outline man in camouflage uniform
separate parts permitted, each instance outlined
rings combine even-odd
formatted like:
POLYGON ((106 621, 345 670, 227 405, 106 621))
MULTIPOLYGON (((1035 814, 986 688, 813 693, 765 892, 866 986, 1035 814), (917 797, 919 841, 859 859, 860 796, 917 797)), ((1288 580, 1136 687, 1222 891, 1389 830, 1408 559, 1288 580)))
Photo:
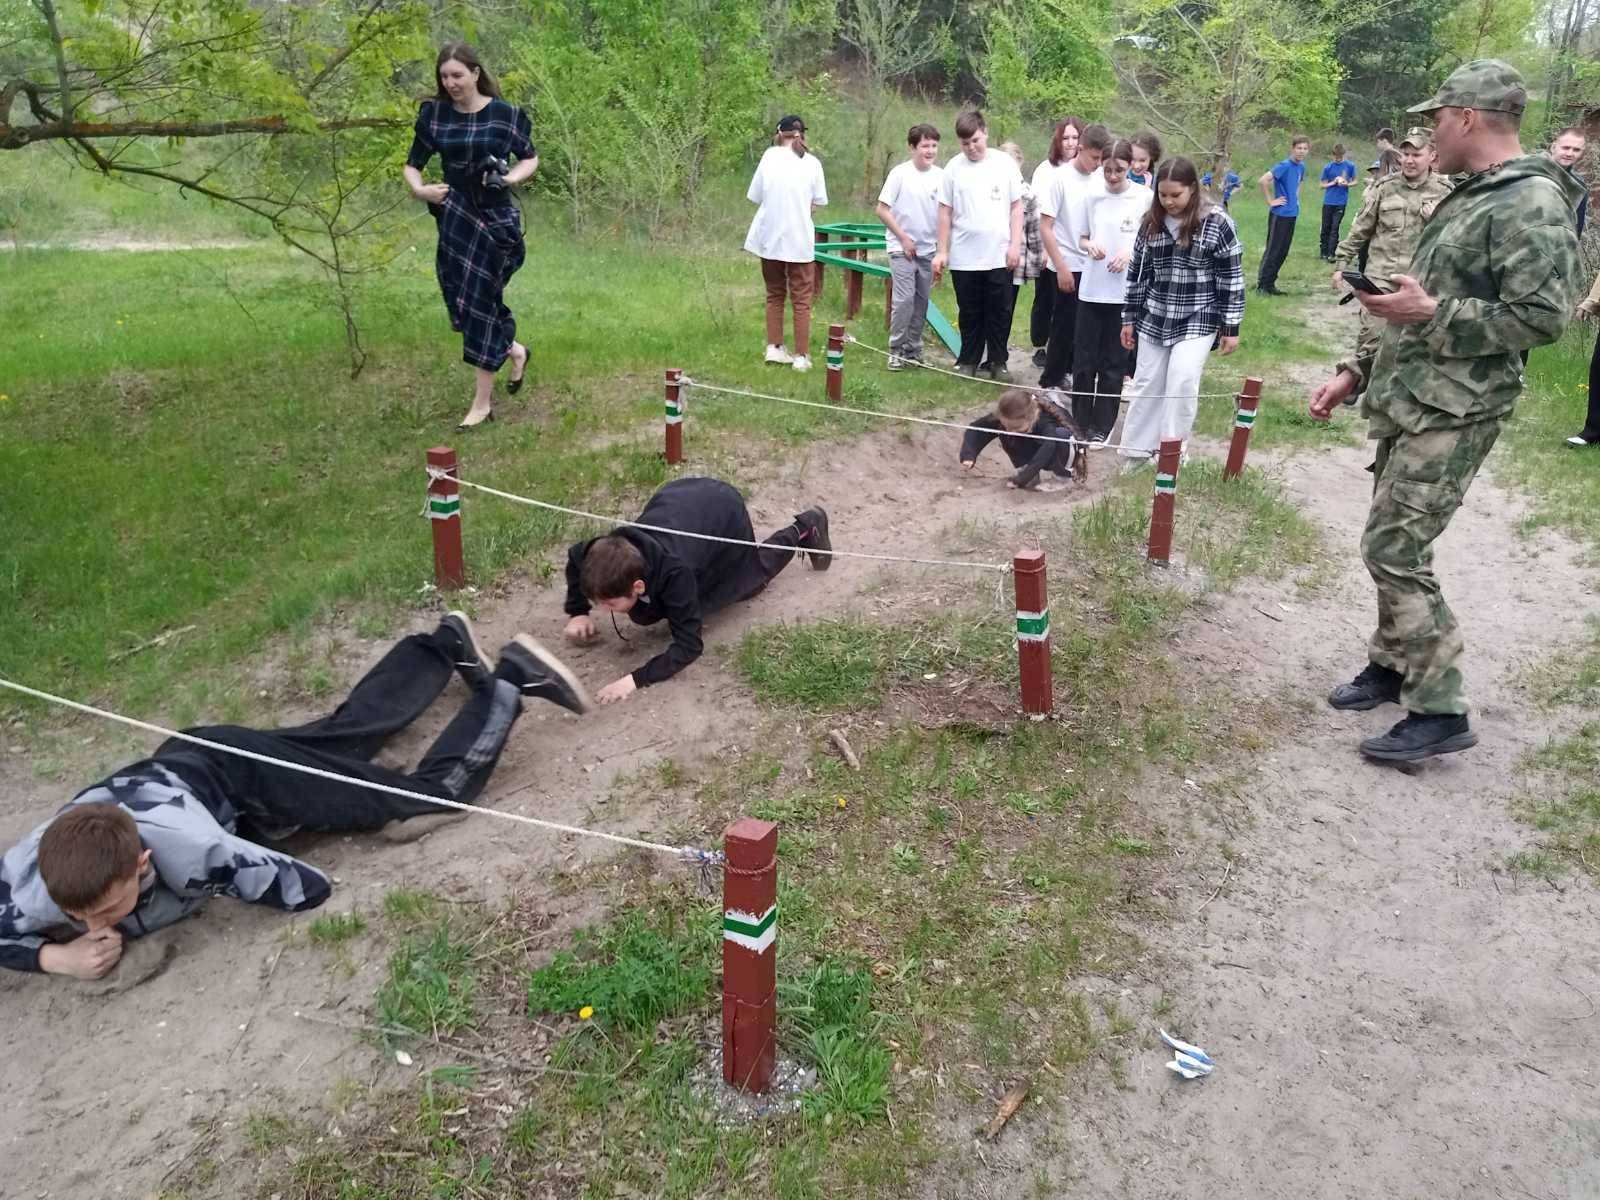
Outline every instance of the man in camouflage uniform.
POLYGON ((1327 697, 1334 708, 1365 710, 1386 702, 1399 702, 1409 714, 1385 734, 1365 739, 1360 750, 1371 759, 1410 761, 1474 746, 1461 669, 1463 638, 1432 571, 1432 545, 1447 526, 1521 392, 1521 351, 1559 339, 1577 299, 1579 260, 1571 213, 1581 188, 1567 171, 1543 155, 1523 155, 1518 131, 1528 95, 1521 75, 1499 60, 1475 60, 1455 70, 1434 96, 1410 111, 1433 116, 1439 171, 1462 176, 1423 227, 1409 273, 1393 276, 1394 293, 1357 299, 1388 325, 1372 358, 1340 362, 1335 377, 1316 388, 1309 406, 1312 418, 1326 421, 1348 395, 1365 388, 1363 411, 1376 446, 1374 494, 1361 547, 1378 594, 1378 625, 1368 646, 1369 666, 1327 697))
MULTIPOLYGON (((1381 178, 1369 188, 1349 234, 1335 251, 1332 281, 1336 293, 1349 290, 1339 272, 1360 269, 1379 286, 1389 288, 1391 277, 1408 269, 1423 226, 1450 188, 1449 180, 1433 172, 1435 156, 1431 135, 1425 128, 1411 128, 1400 144, 1400 171, 1381 178)), ((1363 308, 1354 353, 1356 361, 1371 361, 1387 323, 1363 308)))

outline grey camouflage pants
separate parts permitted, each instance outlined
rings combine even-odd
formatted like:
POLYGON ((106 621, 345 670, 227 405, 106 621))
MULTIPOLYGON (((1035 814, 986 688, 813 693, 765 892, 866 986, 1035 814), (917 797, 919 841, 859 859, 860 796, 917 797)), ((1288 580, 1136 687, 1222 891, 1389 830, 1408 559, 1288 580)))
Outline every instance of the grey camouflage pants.
POLYGON ((913 259, 900 254, 890 256, 892 284, 890 351, 900 357, 921 358, 922 341, 932 282, 932 260, 924 255, 913 259))
POLYGON ((1363 559, 1377 588, 1378 623, 1369 644, 1369 661, 1404 675, 1400 703, 1409 712, 1427 714, 1465 714, 1468 709, 1460 663, 1464 646, 1457 621, 1444 599, 1432 567, 1432 545, 1448 525, 1500 432, 1501 420, 1495 419, 1459 428, 1382 438, 1376 442, 1375 491, 1362 541, 1363 559))

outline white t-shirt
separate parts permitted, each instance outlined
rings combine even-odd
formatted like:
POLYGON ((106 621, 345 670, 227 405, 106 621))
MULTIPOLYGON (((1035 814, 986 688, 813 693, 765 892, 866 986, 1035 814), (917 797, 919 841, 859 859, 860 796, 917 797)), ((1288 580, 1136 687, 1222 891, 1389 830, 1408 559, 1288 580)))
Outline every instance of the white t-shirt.
POLYGON ((1041 216, 1050 215, 1054 222, 1055 238, 1067 268, 1074 272, 1083 272, 1087 259, 1078 248, 1078 235, 1083 231, 1075 227, 1082 204, 1088 197, 1104 190, 1103 176, 1099 169, 1087 175, 1080 171, 1072 159, 1056 168, 1050 193, 1040 195, 1039 208, 1041 216))
POLYGON ((743 249, 762 258, 793 263, 814 262, 815 232, 811 213, 812 205, 826 205, 827 197, 822 167, 819 160, 809 153, 799 158, 787 144, 769 147, 762 156, 747 192, 747 199, 759 206, 751 225, 743 249))
POLYGON ((1139 229, 1152 204, 1152 192, 1147 186, 1129 183, 1123 192, 1114 193, 1104 190, 1085 199, 1081 212, 1082 231, 1105 249, 1106 257, 1100 260, 1087 259, 1078 290, 1079 299, 1093 303, 1122 304, 1127 281, 1127 271, 1110 272, 1108 263, 1119 255, 1131 255, 1139 229))
MULTIPOLYGON (((925 170, 919 170, 913 162, 905 161, 895 166, 889 173, 878 198, 880 202, 888 205, 894 217, 906 234, 913 239, 919 257, 932 257, 936 250, 939 198, 944 173, 942 168, 932 164, 925 170)), ((903 248, 891 233, 888 239, 888 251, 891 256, 903 256, 903 248)))
POLYGON ((952 228, 948 267, 952 270, 991 270, 1004 267, 1011 236, 1011 207, 1021 199, 1022 183, 1020 171, 1010 155, 990 147, 981 161, 974 162, 961 153, 945 164, 939 202, 951 208, 952 228))
POLYGON ((1041 160, 1037 165, 1030 180, 1030 187, 1035 196, 1039 197, 1042 205, 1046 197, 1052 194, 1056 174, 1062 167, 1052 165, 1047 157, 1041 160))

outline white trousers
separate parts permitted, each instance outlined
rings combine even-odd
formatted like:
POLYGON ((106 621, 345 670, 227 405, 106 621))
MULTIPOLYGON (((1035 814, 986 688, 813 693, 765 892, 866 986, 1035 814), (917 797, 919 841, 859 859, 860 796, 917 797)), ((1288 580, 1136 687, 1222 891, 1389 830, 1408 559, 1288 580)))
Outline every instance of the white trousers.
POLYGON ((1202 374, 1214 339, 1213 334, 1184 340, 1166 347, 1140 334, 1133 395, 1124 420, 1119 454, 1133 459, 1154 456, 1164 438, 1176 438, 1187 442, 1196 416, 1202 374))

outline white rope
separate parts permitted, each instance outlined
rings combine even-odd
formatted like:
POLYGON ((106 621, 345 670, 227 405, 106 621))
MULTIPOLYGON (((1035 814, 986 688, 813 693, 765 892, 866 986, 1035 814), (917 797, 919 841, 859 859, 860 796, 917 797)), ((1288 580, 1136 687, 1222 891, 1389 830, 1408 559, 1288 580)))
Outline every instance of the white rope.
POLYGON ((720 862, 720 853, 691 846, 673 846, 460 802, 384 784, 363 780, 314 767, 278 759, 256 752, 212 741, 64 698, 0 677, 0 686, 53 704, 165 737, 338 783, 351 785, 469 813, 480 814, 573 835, 595 838, 632 847, 671 855, 703 863, 720 862))
MULTIPOLYGON (((695 388, 704 391, 861 415, 888 420, 896 420, 957 430, 976 430, 1000 437, 1012 437, 1065 444, 1072 448, 1074 455, 1080 451, 1122 450, 1125 443, 1098 442, 1093 440, 994 429, 968 424, 806 400, 708 384, 683 376, 676 381, 683 388, 695 388)), ((1069 394, 1056 389, 1028 389, 1058 396, 1064 400, 1069 394)), ((1138 446, 1139 453, 1155 453, 1138 446)))
MULTIPOLYGON (((758 549, 784 549, 769 543, 712 535, 631 521, 559 505, 523 496, 462 479, 441 468, 428 467, 430 478, 447 478, 459 485, 515 502, 543 509, 614 525, 723 544, 746 546, 758 549)), ((931 566, 974 568, 1004 573, 1013 569, 1010 563, 997 564, 966 560, 946 560, 840 550, 825 550, 797 547, 794 552, 931 566)))
MULTIPOLYGON (((901 362, 925 370, 975 382, 1038 393, 1057 391, 1061 389, 1015 383, 1008 383, 975 375, 969 376, 944 368, 935 366, 914 358, 902 358, 901 362)), ((1187 394, 1156 394, 1143 397, 1147 399, 1163 399, 1183 398, 1206 399, 1235 398, 1235 393, 1199 393, 1191 397, 1187 394)), ((851 334, 847 333, 844 340, 887 358, 892 356, 892 352, 861 341, 851 334)))

